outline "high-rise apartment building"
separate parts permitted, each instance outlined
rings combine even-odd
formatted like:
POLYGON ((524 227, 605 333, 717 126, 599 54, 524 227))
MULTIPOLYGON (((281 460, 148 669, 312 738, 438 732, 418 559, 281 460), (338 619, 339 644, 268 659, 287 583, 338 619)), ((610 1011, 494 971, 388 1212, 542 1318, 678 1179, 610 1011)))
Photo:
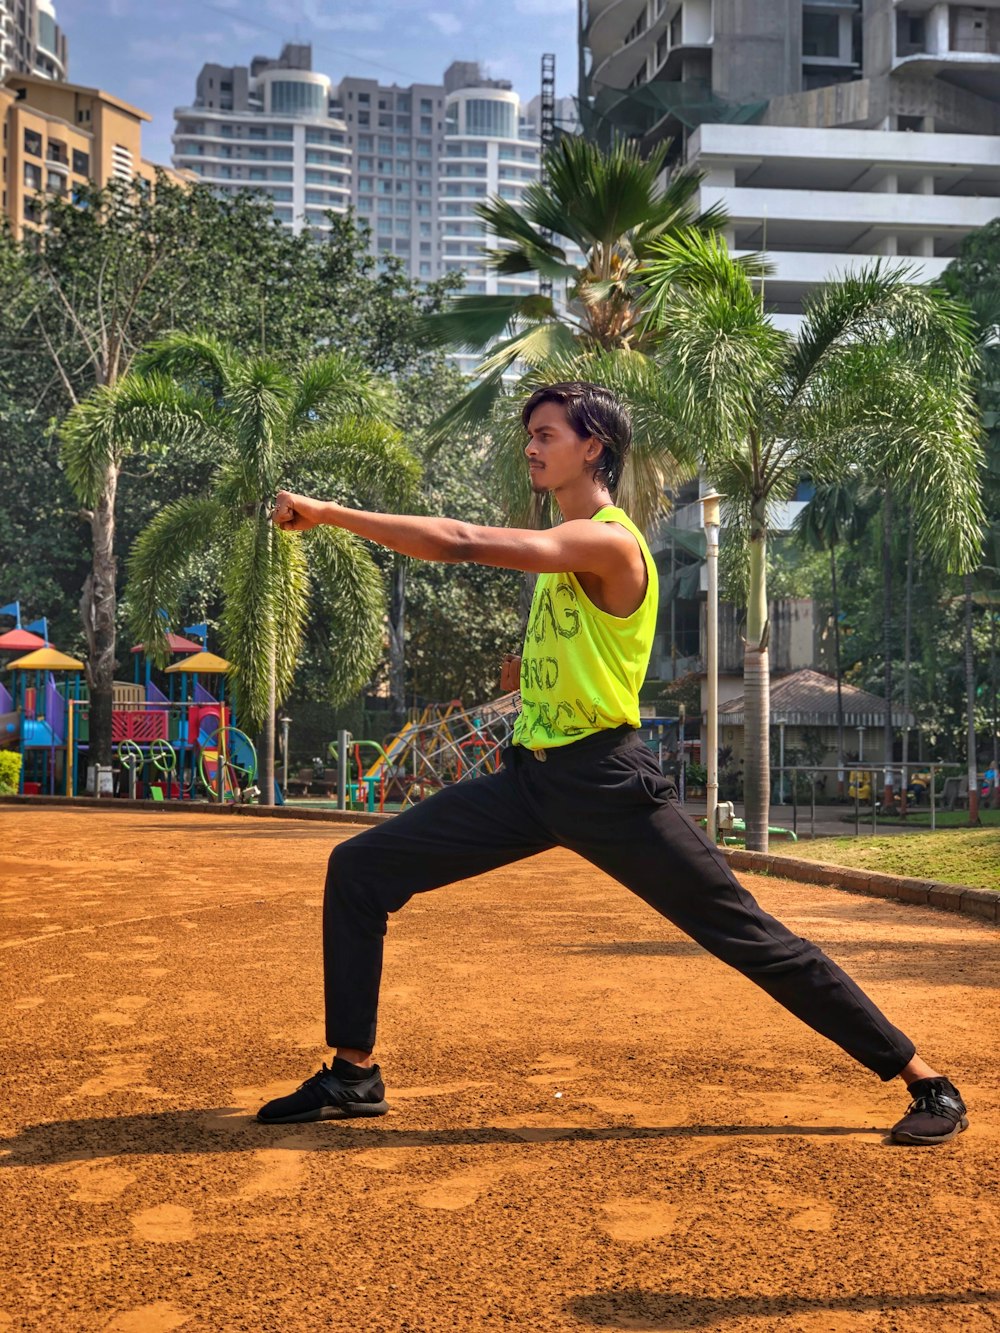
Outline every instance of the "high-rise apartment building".
POLYGON ((444 144, 444 86, 438 85, 380 86, 376 80, 349 77, 342 80, 336 93, 346 124, 348 144, 351 150, 351 199, 359 218, 371 228, 373 249, 381 256, 394 255, 402 259, 413 277, 428 280, 439 275, 441 255, 438 226, 437 190, 444 144))
POLYGON ((102 91, 30 74, 11 74, 0 90, 0 119, 3 147, 2 193, 0 201, 16 236, 43 223, 42 195, 72 196, 74 189, 90 181, 103 186, 113 178, 129 180, 136 175, 154 181, 156 168, 142 158, 141 137, 142 123, 151 120, 148 114, 102 91))
POLYGON ((466 293, 525 295, 537 290, 537 275, 499 275, 487 267, 483 251, 492 243, 485 223, 475 214, 476 205, 498 196, 518 208, 529 185, 538 180, 540 172, 540 141, 522 116, 519 97, 504 80, 484 80, 476 67, 463 62, 452 65, 446 73, 445 159, 440 184, 441 263, 443 271, 461 269, 466 277, 466 293))
POLYGON ((255 57, 249 67, 206 64, 198 75, 193 105, 175 109, 174 166, 190 170, 198 179, 227 194, 256 189, 271 195, 276 216, 296 233, 304 227, 321 232, 330 226, 326 211, 345 212, 351 199, 351 158, 346 126, 328 77, 311 69, 311 47, 287 43, 278 58, 255 57))
POLYGON ((0 85, 10 73, 33 74, 49 79, 64 80, 67 76, 67 41, 57 22, 55 9, 50 0, 0 0, 0 85))
POLYGON ((700 205, 722 204, 730 216, 729 241, 736 251, 767 249, 775 268, 766 291, 779 319, 794 327, 804 297, 814 285, 876 256, 901 257, 926 281, 942 272, 968 233, 1000 215, 1000 0, 971 6, 911 0, 754 0, 581 0, 581 90, 589 133, 625 133, 648 145, 670 136, 674 158, 705 172, 700 205))

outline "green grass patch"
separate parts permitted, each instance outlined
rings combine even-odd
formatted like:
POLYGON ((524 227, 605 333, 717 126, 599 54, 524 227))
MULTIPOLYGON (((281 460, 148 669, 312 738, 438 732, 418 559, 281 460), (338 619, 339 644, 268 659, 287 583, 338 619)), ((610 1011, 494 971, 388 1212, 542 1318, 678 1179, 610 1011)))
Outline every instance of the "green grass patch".
POLYGON ((793 846, 772 844, 772 852, 833 864, 885 873, 931 879, 1000 891, 1000 827, 976 829, 957 829, 912 835, 840 837, 801 841, 793 846))
MULTIPOLYGON (((921 807, 916 811, 912 807, 905 820, 896 818, 886 819, 879 818, 879 823, 890 823, 894 826, 930 828, 930 808, 921 807)), ((936 828, 968 828, 968 812, 964 810, 944 811, 937 809, 935 823, 936 828)), ((988 828, 1000 828, 1000 810, 984 809, 980 808, 980 819, 982 826, 988 828)), ((865 818, 862 814, 862 825, 865 818)), ((870 809, 868 819, 870 825, 870 809)))

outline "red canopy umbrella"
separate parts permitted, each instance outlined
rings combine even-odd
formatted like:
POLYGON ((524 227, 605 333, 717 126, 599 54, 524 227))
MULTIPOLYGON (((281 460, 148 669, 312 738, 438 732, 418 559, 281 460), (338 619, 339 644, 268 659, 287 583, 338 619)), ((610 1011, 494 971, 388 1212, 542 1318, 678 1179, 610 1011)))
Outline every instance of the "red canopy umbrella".
POLYGON ((13 629, 0 636, 0 652, 12 652, 27 653, 38 648, 43 648, 47 646, 45 639, 31 632, 21 629, 13 629))

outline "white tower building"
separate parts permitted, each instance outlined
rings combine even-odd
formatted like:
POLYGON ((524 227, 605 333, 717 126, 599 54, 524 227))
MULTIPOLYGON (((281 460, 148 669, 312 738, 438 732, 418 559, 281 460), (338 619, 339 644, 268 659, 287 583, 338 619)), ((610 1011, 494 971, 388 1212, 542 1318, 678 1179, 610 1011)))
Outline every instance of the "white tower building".
POLYGON ((271 195, 277 218, 296 233, 306 227, 321 232, 329 227, 326 211, 345 212, 351 199, 351 154, 347 139, 347 129, 327 76, 311 70, 311 47, 286 44, 278 60, 256 57, 249 68, 205 65, 198 77, 194 105, 175 109, 174 166, 193 171, 202 181, 227 194, 256 189, 271 195))

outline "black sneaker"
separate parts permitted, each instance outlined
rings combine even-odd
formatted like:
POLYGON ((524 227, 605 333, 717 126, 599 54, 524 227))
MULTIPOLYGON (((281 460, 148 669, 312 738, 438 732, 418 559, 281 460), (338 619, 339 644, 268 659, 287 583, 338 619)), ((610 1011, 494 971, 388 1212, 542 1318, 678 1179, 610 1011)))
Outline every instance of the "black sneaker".
POLYGON ((320 1070, 304 1082, 295 1093, 267 1102, 257 1113, 257 1120, 264 1123, 288 1123, 384 1115, 389 1110, 379 1066, 373 1066, 367 1077, 357 1081, 344 1079, 337 1071, 338 1059, 330 1069, 324 1062, 320 1070))
POLYGON ((908 1091, 913 1099, 907 1113, 890 1131, 892 1141, 903 1144, 933 1145, 949 1141, 968 1127, 967 1109, 958 1091, 947 1078, 928 1078, 915 1081, 909 1085, 908 1091))

